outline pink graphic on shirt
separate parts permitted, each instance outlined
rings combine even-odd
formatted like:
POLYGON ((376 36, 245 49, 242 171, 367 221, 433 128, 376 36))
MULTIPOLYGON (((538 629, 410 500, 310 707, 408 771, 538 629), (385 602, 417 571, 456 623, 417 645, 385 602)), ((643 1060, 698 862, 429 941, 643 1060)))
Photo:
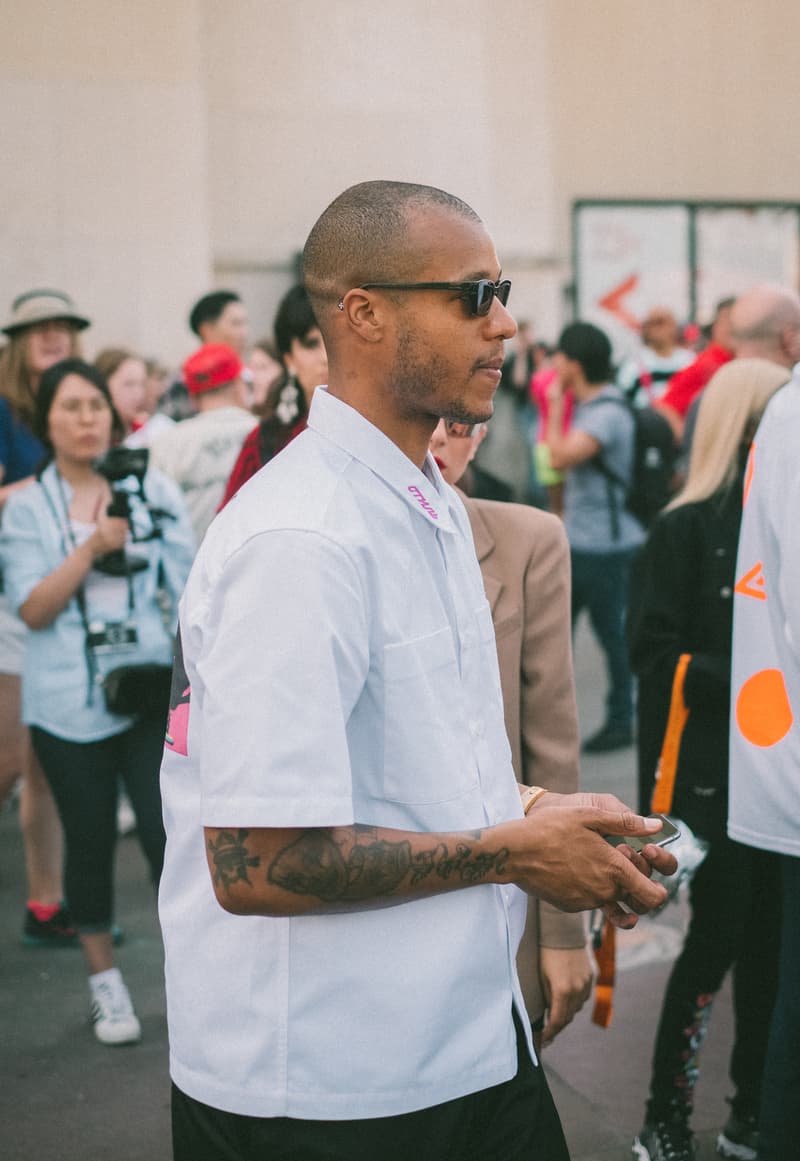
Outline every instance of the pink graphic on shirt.
POLYGON ((438 520, 438 514, 419 488, 415 485, 408 486, 409 493, 416 499, 422 509, 430 515, 434 519, 438 520))
POLYGON ((181 695, 181 699, 175 707, 170 709, 165 740, 166 748, 183 756, 188 756, 188 731, 191 687, 187 686, 181 695))
POLYGON ((183 657, 181 636, 179 629, 176 637, 170 695, 170 703, 165 742, 165 747, 173 752, 188 757, 188 731, 191 689, 186 671, 183 657))

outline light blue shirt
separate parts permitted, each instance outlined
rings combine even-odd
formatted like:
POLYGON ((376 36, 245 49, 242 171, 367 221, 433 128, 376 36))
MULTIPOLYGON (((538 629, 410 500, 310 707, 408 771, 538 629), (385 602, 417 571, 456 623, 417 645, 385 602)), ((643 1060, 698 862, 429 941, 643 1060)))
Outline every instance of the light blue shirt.
POLYGON ((245 1115, 343 1119, 394 1115, 423 1108, 507 1081, 517 1069, 512 1003, 524 1012, 514 963, 527 905, 520 889, 486 884, 379 909, 287 918, 237 917, 219 907, 206 861, 202 827, 341 827, 355 823, 417 831, 464 831, 522 816, 505 728, 492 623, 465 511, 429 456, 422 472, 367 419, 320 388, 315 392, 307 430, 242 488, 211 526, 201 547, 181 604, 180 627, 189 696, 188 732, 175 730, 161 770, 168 847, 159 900, 165 947, 172 1078, 183 1092, 214 1107, 245 1115))
POLYGON ((576 406, 572 421, 572 429, 584 431, 598 441, 603 461, 618 479, 610 480, 595 466, 596 458, 574 465, 566 474, 564 493, 564 523, 571 549, 583 552, 603 554, 627 551, 643 543, 646 536, 642 526, 626 508, 626 496, 633 469, 635 429, 633 417, 623 402, 620 391, 614 385, 607 385, 593 398, 576 406), (611 494, 614 498, 619 534, 615 536, 611 494))
MULTIPOLYGON (((101 687, 93 681, 85 650, 86 632, 77 601, 74 597, 47 627, 27 632, 22 680, 22 720, 68 741, 93 742, 130 728, 132 719, 107 712, 101 687)), ((145 475, 145 491, 149 503, 173 515, 163 521, 163 537, 128 546, 129 551, 148 560, 148 568, 132 575, 134 608, 132 615, 139 641, 133 650, 96 655, 98 677, 121 665, 149 662, 171 663, 172 638, 165 628, 157 599, 160 561, 167 587, 177 604, 192 562, 195 544, 183 498, 176 484, 153 469, 145 475)), ((59 481, 53 464, 43 472, 41 480, 10 496, 3 514, 0 544, 7 596, 15 612, 23 605, 34 588, 63 562, 73 548, 67 529, 65 505, 69 505, 72 493, 67 481, 59 481)), ((143 532, 151 526, 141 501, 132 498, 133 521, 143 532)), ((92 585, 86 585, 88 621, 107 619, 107 610, 91 608, 92 585)))

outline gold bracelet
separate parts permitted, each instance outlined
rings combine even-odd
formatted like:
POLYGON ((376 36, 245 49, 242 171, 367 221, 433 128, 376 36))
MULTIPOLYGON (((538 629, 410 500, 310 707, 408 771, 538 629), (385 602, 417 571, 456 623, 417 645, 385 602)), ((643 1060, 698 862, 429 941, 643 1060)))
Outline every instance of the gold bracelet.
POLYGON ((547 788, 539 787, 527 787, 521 796, 521 800, 524 814, 527 815, 532 807, 542 796, 548 792, 547 788))

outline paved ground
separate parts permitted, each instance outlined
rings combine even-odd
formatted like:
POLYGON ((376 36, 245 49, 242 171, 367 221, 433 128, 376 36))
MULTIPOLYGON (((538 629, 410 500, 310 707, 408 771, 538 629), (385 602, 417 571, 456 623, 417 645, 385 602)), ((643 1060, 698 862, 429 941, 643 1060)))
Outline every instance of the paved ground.
MULTIPOLYGON (((23 900, 21 846, 14 811, 0 816, 0 1156, 5 1161, 169 1161, 167 1052, 160 943, 153 901, 135 839, 121 841, 118 871, 118 916, 128 936, 118 955, 143 1025, 143 1042, 139 1046, 111 1049, 97 1045, 87 1022, 87 992, 80 954, 72 950, 43 951, 21 948, 19 938, 23 900)), ((607 1031, 593 1026, 586 1010, 543 1057, 575 1161, 624 1161, 640 1121, 646 1090, 650 1052, 664 983, 685 921, 685 906, 678 904, 621 939, 614 1021, 607 1031)), ((704 1053, 695 1124, 699 1140, 698 1161, 711 1161, 716 1132, 726 1117, 726 1064, 730 1043, 730 1000, 721 996, 704 1053)), ((581 631, 577 641, 578 684, 583 732, 590 733, 600 723, 603 681, 598 655, 588 635, 581 631)), ((633 752, 587 759, 583 776, 586 789, 610 790, 634 802, 633 752)))

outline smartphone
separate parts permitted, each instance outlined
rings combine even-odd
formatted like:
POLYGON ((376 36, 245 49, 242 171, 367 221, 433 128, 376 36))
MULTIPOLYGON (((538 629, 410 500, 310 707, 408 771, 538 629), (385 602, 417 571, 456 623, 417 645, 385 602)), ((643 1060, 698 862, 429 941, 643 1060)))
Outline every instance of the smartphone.
POLYGON ((662 824, 661 829, 647 836, 615 835, 607 835, 605 840, 614 846, 627 845, 636 851, 641 851, 644 846, 651 844, 662 846, 669 844, 680 836, 680 830, 666 815, 658 814, 653 816, 659 819, 662 824))

